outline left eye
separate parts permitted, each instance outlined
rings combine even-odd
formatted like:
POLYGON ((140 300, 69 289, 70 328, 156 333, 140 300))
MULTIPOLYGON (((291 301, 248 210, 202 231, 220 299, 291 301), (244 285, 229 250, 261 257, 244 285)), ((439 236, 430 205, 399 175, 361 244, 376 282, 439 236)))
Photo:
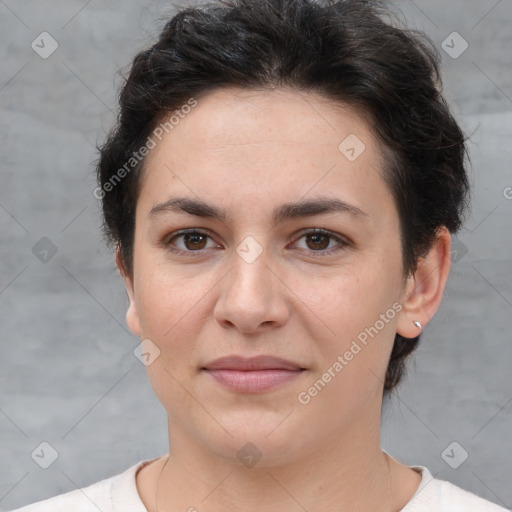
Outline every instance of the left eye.
POLYGON ((315 255, 323 255, 331 253, 334 250, 338 250, 348 245, 344 240, 327 231, 321 230, 312 230, 302 235, 298 240, 305 239, 305 249, 317 254, 315 255), (332 242, 336 242, 333 247, 331 244, 332 242))
POLYGON ((210 238, 208 234, 200 231, 195 230, 193 231, 188 231, 179 233, 168 240, 168 245, 171 251, 176 252, 192 252, 199 251, 206 248, 206 242, 208 238, 210 238), (178 247, 178 250, 174 249, 176 246, 173 241, 181 238, 184 245, 184 247, 178 247))

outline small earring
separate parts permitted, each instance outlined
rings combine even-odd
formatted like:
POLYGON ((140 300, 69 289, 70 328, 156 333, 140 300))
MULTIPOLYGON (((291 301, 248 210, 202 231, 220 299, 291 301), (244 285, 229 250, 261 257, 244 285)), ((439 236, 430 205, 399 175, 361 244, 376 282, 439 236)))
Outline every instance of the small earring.
POLYGON ((423 329, 422 326, 422 324, 418 321, 417 320, 413 322, 416 327, 421 330, 423 329))

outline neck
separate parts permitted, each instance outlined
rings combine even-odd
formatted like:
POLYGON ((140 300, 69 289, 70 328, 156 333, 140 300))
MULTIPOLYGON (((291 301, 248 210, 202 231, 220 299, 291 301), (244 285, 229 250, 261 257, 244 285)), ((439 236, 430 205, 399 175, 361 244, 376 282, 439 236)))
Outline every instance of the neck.
POLYGON ((277 464, 266 464, 263 459, 252 467, 244 467, 238 460, 221 457, 200 445, 169 421, 169 431, 172 436, 172 449, 168 458, 163 460, 154 485, 151 499, 145 505, 149 512, 169 512, 173 510, 193 510, 215 512, 235 510, 239 512, 295 511, 301 508, 309 512, 344 511, 356 512, 375 509, 385 512, 393 512, 404 506, 419 484, 418 474, 415 483, 404 494, 404 489, 396 489, 396 476, 405 474, 398 469, 399 463, 388 457, 380 448, 379 422, 375 421, 372 428, 355 428, 349 433, 334 432, 312 451, 302 453, 291 460, 277 464))

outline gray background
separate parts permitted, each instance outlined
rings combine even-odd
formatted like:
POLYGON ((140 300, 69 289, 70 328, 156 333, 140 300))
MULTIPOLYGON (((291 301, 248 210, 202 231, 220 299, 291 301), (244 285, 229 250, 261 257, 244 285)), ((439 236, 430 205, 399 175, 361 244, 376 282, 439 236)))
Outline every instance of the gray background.
MULTIPOLYGON (((138 341, 124 325, 126 298, 111 255, 101 242, 99 206, 93 196, 95 149, 114 120, 118 68, 128 65, 135 52, 152 41, 172 7, 169 2, 155 1, 0 0, 0 37, 1 165, 0 214, 1 236, 0 307, 2 340, 0 422, 1 453, 0 507, 6 510, 96 482, 126 469, 138 461, 168 452, 166 417, 147 380, 144 366, 132 355, 138 341), (48 469, 41 469, 30 455, 43 440, 53 445, 59 457, 48 469), (42 59, 30 46, 42 31, 48 31, 60 46, 48 59, 42 59), (57 251, 45 264, 41 245, 34 247, 43 236, 49 238, 57 251)), ((512 356, 511 200, 505 195, 511 185, 512 86, 510 81, 512 4, 510 0, 461 1, 399 1, 409 24, 427 31, 441 50, 446 94, 458 119, 471 138, 473 211, 460 235, 444 300, 434 320, 428 325, 420 348, 410 363, 409 377, 383 413, 382 447, 404 463, 425 465, 436 475, 508 508, 512 507, 512 447, 510 442, 512 406, 511 366, 512 356), (470 44, 467 50, 455 60, 440 45, 455 30, 470 44), (453 441, 458 443, 450 454, 452 465, 469 455, 457 470, 449 466, 440 454, 453 441)))

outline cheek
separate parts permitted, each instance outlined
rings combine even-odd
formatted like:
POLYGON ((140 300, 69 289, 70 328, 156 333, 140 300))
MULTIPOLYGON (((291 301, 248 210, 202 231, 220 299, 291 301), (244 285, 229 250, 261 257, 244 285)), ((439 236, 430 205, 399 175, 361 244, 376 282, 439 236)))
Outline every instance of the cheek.
POLYGON ((215 284, 213 277, 208 275, 191 277, 188 271, 186 277, 183 272, 164 264, 154 264, 141 265, 136 283, 136 300, 138 307, 142 333, 144 337, 156 340, 157 344, 164 345, 163 349, 171 345, 178 350, 180 346, 190 346, 189 338, 198 333, 201 327, 200 317, 204 317, 204 310, 208 292, 215 284))
POLYGON ((334 424, 344 423, 349 418, 370 399, 379 395, 393 343, 397 313, 393 306, 394 289, 392 283, 373 271, 346 274, 324 280, 306 280, 299 296, 308 298, 303 307, 302 318, 310 318, 307 328, 309 338, 314 341, 314 348, 317 352, 320 363, 315 369, 310 381, 301 391, 311 399, 312 406, 303 408, 306 415, 329 410, 334 424))
MULTIPOLYGON (((328 276, 303 279, 297 282, 300 297, 304 298, 301 316, 310 320, 306 325, 321 364, 316 367, 311 383, 314 387, 318 379, 330 382, 324 389, 322 382, 317 385, 322 389, 317 405, 329 407, 329 403, 340 403, 349 409, 358 407, 379 389, 383 381, 396 330, 397 311, 392 306, 399 307, 396 301, 397 289, 394 273, 398 270, 385 263, 384 259, 372 258, 372 263, 345 269, 338 269, 328 276)), ((334 414, 344 415, 343 408, 334 414)))
MULTIPOLYGON (((301 276, 296 276, 294 290, 311 311, 322 326, 322 337, 335 340, 339 343, 344 343, 355 337, 367 327, 371 326, 391 307, 398 295, 398 289, 392 276, 395 271, 375 262, 345 269, 336 269, 328 275, 307 277, 301 276)), ((394 322, 386 322, 387 325, 394 322)))
POLYGON ((149 338, 160 350, 158 357, 146 369, 150 383, 157 397, 172 416, 180 410, 194 409, 193 401, 180 383, 189 382, 197 370, 192 364, 197 358, 194 351, 203 326, 205 313, 205 296, 214 283, 207 278, 185 278, 177 271, 172 272, 161 265, 146 265, 146 270, 139 270, 136 297, 139 313, 142 335, 144 339, 149 338))

